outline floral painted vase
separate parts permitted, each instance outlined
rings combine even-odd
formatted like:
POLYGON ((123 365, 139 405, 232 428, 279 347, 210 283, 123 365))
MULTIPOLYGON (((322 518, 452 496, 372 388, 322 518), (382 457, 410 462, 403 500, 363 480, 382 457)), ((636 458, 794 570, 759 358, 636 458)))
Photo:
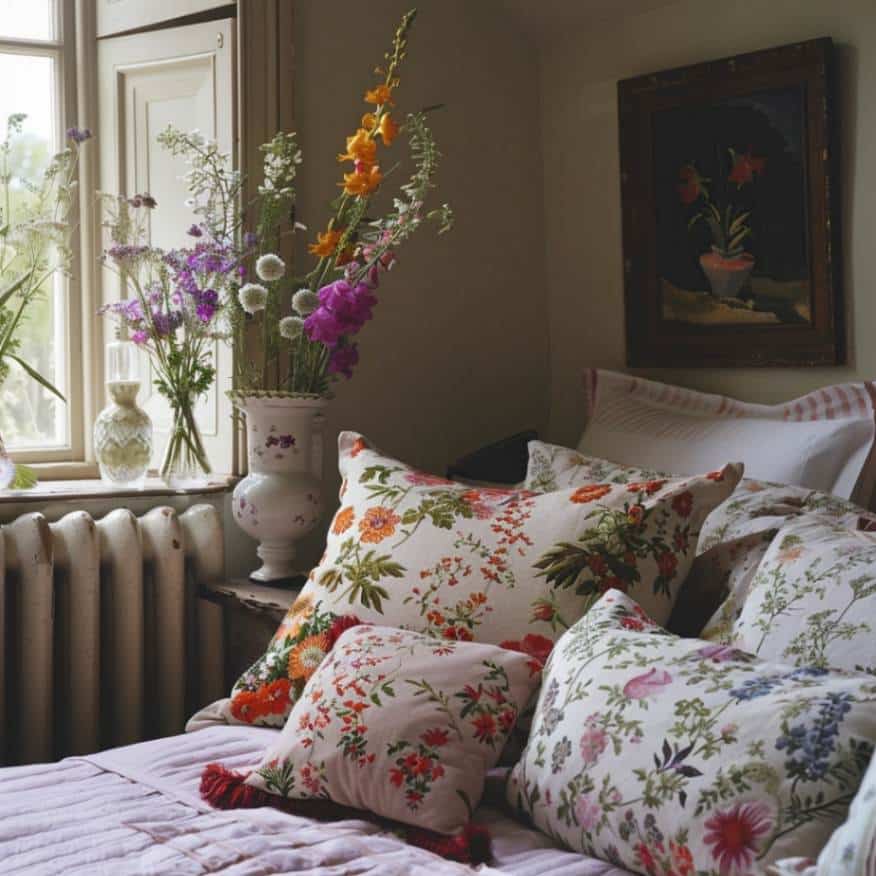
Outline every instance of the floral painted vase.
POLYGON ((236 407, 245 414, 247 426, 249 473, 235 488, 232 499, 232 514, 240 528, 259 542, 258 555, 263 565, 249 577, 262 583, 283 584, 302 573, 296 566, 296 542, 311 532, 322 516, 323 508, 321 480, 323 451, 322 430, 324 418, 321 412, 327 401, 316 396, 301 396, 264 392, 250 394, 232 393, 231 398, 236 407))

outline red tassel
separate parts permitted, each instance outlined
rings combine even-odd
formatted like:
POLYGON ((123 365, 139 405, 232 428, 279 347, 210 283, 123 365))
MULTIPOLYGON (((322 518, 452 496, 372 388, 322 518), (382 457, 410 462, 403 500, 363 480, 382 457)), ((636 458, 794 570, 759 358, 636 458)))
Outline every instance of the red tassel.
POLYGON ((404 825, 325 800, 293 800, 276 796, 244 783, 250 774, 228 770, 218 763, 206 765, 201 777, 200 790, 201 797, 217 809, 270 807, 298 815, 323 820, 357 818, 371 821, 398 834, 409 844, 432 852, 446 859, 468 864, 479 864, 491 860, 491 835, 486 827, 469 822, 460 833, 450 836, 424 829, 404 825))

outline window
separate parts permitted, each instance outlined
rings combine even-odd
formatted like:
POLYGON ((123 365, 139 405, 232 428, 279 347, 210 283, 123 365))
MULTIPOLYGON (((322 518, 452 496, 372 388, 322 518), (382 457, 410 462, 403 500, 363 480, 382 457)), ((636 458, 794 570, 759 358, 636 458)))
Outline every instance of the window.
MULTIPOLYGON (((10 209, 14 212, 32 196, 23 181, 41 173, 52 154, 64 146, 65 128, 76 121, 71 105, 75 93, 72 4, 69 0, 0 0, 0 103, 0 140, 5 139, 6 121, 11 114, 26 113, 21 132, 15 136, 5 172, 10 176, 10 209)), ((21 327, 19 355, 53 383, 67 399, 66 405, 26 375, 13 363, 0 391, 0 432, 8 448, 22 461, 64 461, 82 458, 81 412, 82 398, 81 381, 70 380, 73 374, 82 374, 77 284, 58 274, 44 282, 42 298, 29 308, 29 317, 21 327)))

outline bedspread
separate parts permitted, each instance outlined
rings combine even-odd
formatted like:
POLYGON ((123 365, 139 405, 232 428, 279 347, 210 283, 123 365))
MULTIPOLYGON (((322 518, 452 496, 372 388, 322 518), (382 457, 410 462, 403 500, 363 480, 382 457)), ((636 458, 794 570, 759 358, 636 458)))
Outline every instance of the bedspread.
MULTIPOLYGON (((205 763, 217 761, 231 768, 245 769, 255 764, 273 730, 244 727, 212 727, 193 733, 111 750, 83 758, 69 758, 59 763, 0 769, 0 874, 86 876, 163 874, 240 876, 374 874, 471 876, 472 868, 443 860, 426 851, 409 846, 370 823, 357 820, 322 823, 268 809, 217 812, 202 802, 198 794, 199 777, 205 763)), ((528 829, 495 808, 484 806, 477 812, 477 820, 488 825, 494 837, 495 862, 478 868, 478 873, 535 876, 630 876, 611 865, 555 848, 547 837, 528 829)))

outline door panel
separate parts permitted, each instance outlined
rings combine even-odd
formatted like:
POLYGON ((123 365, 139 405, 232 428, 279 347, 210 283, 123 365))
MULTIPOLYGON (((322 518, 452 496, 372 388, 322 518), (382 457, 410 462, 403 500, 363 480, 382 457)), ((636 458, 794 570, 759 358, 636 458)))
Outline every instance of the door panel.
MULTIPOLYGON (((184 130, 198 129, 236 159, 233 69, 233 21, 227 20, 104 40, 99 43, 101 189, 126 195, 147 191, 159 202, 150 215, 150 236, 152 244, 169 248, 183 246, 192 240, 185 233, 196 217, 185 204, 187 193, 182 176, 187 168, 182 159, 174 158, 157 144, 156 137, 169 123, 184 130)), ((197 413, 210 461, 217 472, 232 471, 234 431, 231 420, 231 407, 224 392, 231 387, 232 365, 230 349, 217 343, 212 351, 217 368, 217 382, 199 403, 197 413)), ((152 417, 156 432, 156 448, 152 465, 159 466, 170 424, 170 410, 165 400, 152 390, 151 373, 145 360, 143 373, 149 375, 140 391, 140 402, 152 417)), ((121 292, 118 278, 104 271, 104 301, 117 299, 121 292)))

